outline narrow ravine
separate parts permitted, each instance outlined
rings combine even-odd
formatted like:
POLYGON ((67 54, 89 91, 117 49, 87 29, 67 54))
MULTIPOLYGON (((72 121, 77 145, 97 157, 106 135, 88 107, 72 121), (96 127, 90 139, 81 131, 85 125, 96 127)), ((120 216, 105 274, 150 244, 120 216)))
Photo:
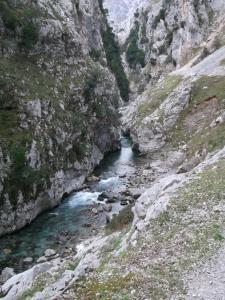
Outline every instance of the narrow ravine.
POLYGON ((138 160, 131 148, 131 144, 128 138, 123 137, 121 141, 121 150, 116 152, 110 153, 106 156, 100 165, 96 170, 91 182, 87 183, 87 188, 81 191, 72 194, 63 201, 61 205, 50 211, 46 212, 41 215, 30 225, 18 232, 0 239, 0 269, 7 267, 13 267, 16 272, 20 272, 35 264, 38 258, 43 255, 44 251, 49 248, 55 249, 61 256, 65 256, 76 249, 76 245, 85 239, 96 234, 104 229, 106 222, 106 215, 116 213, 124 207, 121 203, 119 199, 110 205, 112 206, 110 213, 104 210, 105 201, 98 200, 99 195, 103 192, 107 191, 116 196, 119 193, 126 190, 128 179, 135 171, 135 166, 138 160), (32 258, 33 262, 27 262, 23 260, 29 257, 32 258))

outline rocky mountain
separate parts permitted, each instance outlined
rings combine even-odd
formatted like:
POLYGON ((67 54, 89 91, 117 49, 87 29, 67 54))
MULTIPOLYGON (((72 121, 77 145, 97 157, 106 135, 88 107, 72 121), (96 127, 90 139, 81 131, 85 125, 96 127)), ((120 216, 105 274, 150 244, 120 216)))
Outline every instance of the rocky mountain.
MULTIPOLYGON (((223 0, 169 0, 149 0, 145 2, 113 2, 106 0, 105 5, 109 11, 110 22, 122 42, 121 30, 130 26, 128 36, 120 49, 122 58, 129 80, 132 93, 131 101, 119 108, 122 132, 131 138, 133 147, 139 160, 135 173, 129 179, 123 195, 128 199, 132 198, 134 203, 110 220, 111 230, 83 242, 77 247, 77 251, 62 259, 56 255, 20 274, 14 275, 8 271, 10 279, 3 284, 0 292, 4 300, 19 299, 77 299, 81 300, 96 299, 128 299, 135 300, 154 299, 219 300, 224 299, 225 231, 224 215, 225 211, 224 186, 225 162, 225 20, 224 16, 225 5, 223 0), (120 15, 116 17, 116 9, 123 8, 120 15), (127 221, 131 213, 133 219, 127 227, 127 221), (130 25, 124 25, 123 20, 126 15, 128 19, 125 23, 130 25)), ((115 135, 111 141, 117 145, 119 124, 106 123, 115 135)), ((113 76, 105 64, 91 60, 92 65, 99 65, 103 73, 107 73, 115 84, 113 76)), ((6 170, 17 163, 17 159, 13 161, 9 158, 2 160, 6 170)), ((50 131, 39 126, 34 133, 42 136, 50 131)), ((105 62, 104 49, 108 58, 107 46, 102 43, 100 34, 101 53, 105 62)), ((99 89, 103 92, 105 81, 98 82, 99 89)), ((97 4, 96 6, 101 23, 105 24, 97 4)), ((18 133, 12 139, 16 141, 21 137, 18 133)), ((82 36, 84 40, 89 34, 84 31, 82 36)), ((109 91, 118 91, 114 84, 109 91)), ((8 52, 4 59, 9 59, 12 54, 8 52)), ((33 105, 29 112, 37 111, 33 105)), ((32 125, 34 120, 34 116, 29 119, 32 125)), ((10 108, 9 113, 16 113, 10 108)), ((26 124, 24 117, 21 124, 26 124)), ((27 107, 26 99, 23 108, 27 107)), ((13 130, 9 126, 11 135, 13 130)))
MULTIPOLYGON (((22 1, 3 0, 0 5, 0 46, 1 50, 0 59, 0 214, 0 235, 12 232, 21 228, 32 221, 39 213, 56 205, 61 201, 62 196, 74 189, 80 188, 85 179, 108 151, 119 148, 120 132, 118 114, 116 110, 121 100, 115 77, 112 72, 116 69, 110 63, 110 55, 106 48, 108 62, 105 53, 105 46, 115 47, 102 7, 98 2, 88 1, 22 1), (109 35, 110 38, 107 45, 103 43, 109 35)), ((119 56, 117 57, 117 78, 123 74, 119 56)), ((121 95, 125 98, 126 89, 121 95)))

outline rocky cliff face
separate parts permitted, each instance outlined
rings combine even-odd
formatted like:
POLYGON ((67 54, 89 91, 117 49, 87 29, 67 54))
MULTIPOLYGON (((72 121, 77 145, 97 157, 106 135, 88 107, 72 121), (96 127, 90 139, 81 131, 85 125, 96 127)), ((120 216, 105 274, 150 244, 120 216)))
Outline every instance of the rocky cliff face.
MULTIPOLYGON (((133 25, 124 46, 124 60, 127 65, 127 70, 133 91, 141 93, 148 82, 156 82, 160 76, 184 65, 201 50, 202 57, 207 55, 207 51, 204 47, 208 37, 213 31, 218 24, 218 21, 224 10, 224 5, 223 1, 185 1, 166 1, 151 1, 140 3, 133 17, 133 25)), ((212 47, 217 48, 216 42, 212 47)))
POLYGON ((64 194, 81 186, 86 177, 101 160, 105 152, 118 148, 119 144, 119 124, 116 109, 120 101, 120 96, 114 77, 108 67, 101 34, 107 30, 106 21, 101 12, 98 1, 60 1, 13 1, 3 0, 0 5, 0 46, 1 50, 0 59, 0 210, 0 236, 14 231, 21 228, 30 222, 41 212, 58 204, 64 194))
POLYGON ((110 23, 110 24, 113 28, 120 43, 123 44, 128 36, 133 22, 135 12, 141 7, 143 10, 144 6, 149 2, 146 0, 124 0, 120 1, 116 0, 105 0, 104 2, 104 6, 108 11, 108 19, 110 23))

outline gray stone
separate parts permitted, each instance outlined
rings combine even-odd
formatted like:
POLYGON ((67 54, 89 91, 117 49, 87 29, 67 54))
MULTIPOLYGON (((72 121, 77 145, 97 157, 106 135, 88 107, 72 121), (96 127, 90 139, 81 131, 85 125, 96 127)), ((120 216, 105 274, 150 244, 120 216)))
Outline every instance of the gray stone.
POLYGON ((103 208, 106 212, 110 212, 112 209, 112 205, 110 204, 105 204, 103 207, 103 208))
POLYGON ((0 281, 4 283, 5 282, 10 278, 14 276, 15 274, 14 269, 12 268, 7 267, 3 269, 0 277, 0 281))
POLYGON ((43 263, 47 261, 46 257, 45 256, 41 256, 41 257, 37 259, 37 263, 43 263))
POLYGON ((123 207, 124 206, 128 205, 128 201, 125 199, 124 199, 120 201, 120 203, 123 207))
POLYGON ((98 213, 98 209, 96 208, 94 208, 90 211, 95 215, 99 214, 98 213))
POLYGON ((134 209, 138 218, 144 219, 146 215, 146 210, 143 204, 139 203, 136 203, 134 209))
POLYGON ((23 260, 24 263, 28 263, 28 264, 33 262, 33 258, 32 257, 28 257, 24 259, 23 260))
POLYGON ((48 258, 56 255, 56 251, 53 249, 47 249, 44 254, 46 258, 47 257, 48 258))

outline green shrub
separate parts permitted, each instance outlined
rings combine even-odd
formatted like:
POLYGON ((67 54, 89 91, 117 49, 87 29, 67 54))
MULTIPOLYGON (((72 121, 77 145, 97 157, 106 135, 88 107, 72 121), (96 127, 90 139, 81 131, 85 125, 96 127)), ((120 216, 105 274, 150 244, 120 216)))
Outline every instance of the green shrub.
POLYGON ((31 21, 30 21, 24 25, 22 29, 21 44, 21 46, 27 49, 30 49, 37 43, 38 39, 38 29, 36 24, 35 24, 31 21))
POLYGON ((13 165, 14 169, 19 169, 23 167, 25 163, 25 148, 16 146, 13 146, 10 151, 10 155, 13 165))
POLYGON ((160 21, 161 20, 165 20, 165 15, 166 13, 165 8, 161 8, 158 15, 156 16, 153 22, 153 27, 155 30, 157 26, 160 21))
POLYGON ((129 64, 129 65, 131 68, 135 68, 138 64, 142 66, 143 68, 145 65, 145 55, 143 50, 139 49, 136 43, 131 43, 128 47, 128 48, 126 52, 126 59, 129 64))
POLYGON ((94 61, 98 61, 100 59, 101 55, 101 50, 95 49, 93 47, 89 53, 89 54, 94 61))
POLYGON ((12 10, 4 0, 1 4, 0 2, 0 12, 4 25, 10 30, 15 31, 18 23, 17 17, 13 9, 12 10))
POLYGON ((99 69, 98 68, 94 68, 86 77, 84 85, 84 96, 87 101, 91 101, 89 100, 91 99, 95 89, 97 87, 98 81, 99 83, 101 73, 99 69))
POLYGON ((139 26, 138 22, 135 22, 135 26, 133 30, 131 32, 127 40, 128 48, 127 46, 126 55, 126 59, 131 69, 132 68, 136 68, 137 65, 141 65, 141 67, 144 67, 145 65, 145 55, 143 50, 138 48, 138 38, 139 26))
MULTIPOLYGON (((104 48, 106 55, 108 65, 115 76, 120 92, 121 97, 124 101, 128 101, 129 99, 129 83, 123 67, 121 59, 119 46, 115 40, 115 37, 112 31, 112 28, 107 24, 106 29, 102 29, 101 33, 103 42, 104 48)), ((106 16, 107 14, 103 6, 103 0, 98 0, 100 9, 102 13, 105 17, 105 22, 107 23, 107 19, 106 16)))
MULTIPOLYGON (((36 5, 32 4, 32 3, 27 5, 17 4, 15 0, 13 2, 5 0, 1 0, 0 7, 0 15, 2 19, 4 26, 8 29, 12 31, 15 36, 14 40, 18 41, 19 39, 20 43, 16 43, 16 47, 19 46, 26 49, 31 49, 35 45, 38 40, 38 31, 37 19, 41 16, 41 12, 36 5)), ((7 33, 2 40, 2 46, 5 41, 11 35, 7 33)))
POLYGON ((115 40, 115 37, 113 33, 111 28, 107 25, 107 29, 102 31, 102 36, 104 47, 106 54, 107 61, 110 68, 114 74, 115 75, 122 99, 125 101, 129 101, 129 83, 123 68, 120 55, 120 51, 118 45, 115 40))

